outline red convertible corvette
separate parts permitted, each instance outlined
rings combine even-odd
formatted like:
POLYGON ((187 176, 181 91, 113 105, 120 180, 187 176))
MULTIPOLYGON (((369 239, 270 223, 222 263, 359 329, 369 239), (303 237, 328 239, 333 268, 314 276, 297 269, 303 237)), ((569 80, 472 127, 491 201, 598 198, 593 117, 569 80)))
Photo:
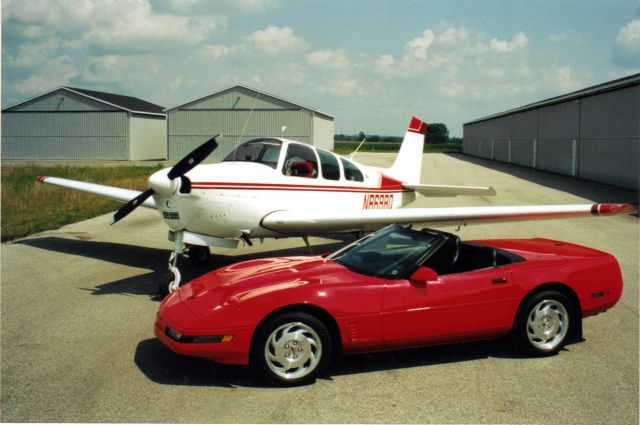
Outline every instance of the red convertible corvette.
POLYGON ((523 352, 530 355, 556 354, 572 337, 581 335, 581 318, 607 311, 620 299, 623 284, 619 265, 612 255, 575 244, 545 239, 462 241, 453 234, 426 229, 419 230, 393 225, 372 234, 328 256, 273 258, 242 262, 213 271, 187 284, 162 301, 155 326, 155 334, 167 347, 180 354, 203 357, 222 363, 255 366, 268 377, 282 383, 296 384, 312 380, 338 353, 351 354, 501 337, 511 333, 523 352))

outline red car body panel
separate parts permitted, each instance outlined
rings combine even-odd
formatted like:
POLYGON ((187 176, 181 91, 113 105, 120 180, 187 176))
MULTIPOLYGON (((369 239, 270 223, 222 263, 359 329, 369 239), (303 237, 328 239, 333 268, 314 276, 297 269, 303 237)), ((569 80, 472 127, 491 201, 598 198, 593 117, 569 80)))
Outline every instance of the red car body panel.
POLYGON ((333 318, 339 330, 343 354, 359 353, 469 340, 486 339, 505 335, 512 328, 517 311, 524 297, 542 285, 561 284, 575 292, 583 318, 611 308, 619 300, 622 290, 622 277, 616 259, 609 254, 573 244, 545 239, 505 240, 472 241, 512 253, 525 260, 498 267, 438 276, 438 280, 421 284, 402 279, 394 280, 371 277, 356 273, 333 261, 320 257, 299 257, 273 258, 243 262, 218 269, 192 281, 164 299, 160 307, 154 333, 170 349, 181 354, 208 358, 217 362, 231 364, 248 364, 252 337, 256 329, 267 316, 281 309, 301 305, 320 309, 333 318), (232 341, 203 343, 179 342, 167 334, 169 328, 182 335, 194 336, 233 335, 232 341))

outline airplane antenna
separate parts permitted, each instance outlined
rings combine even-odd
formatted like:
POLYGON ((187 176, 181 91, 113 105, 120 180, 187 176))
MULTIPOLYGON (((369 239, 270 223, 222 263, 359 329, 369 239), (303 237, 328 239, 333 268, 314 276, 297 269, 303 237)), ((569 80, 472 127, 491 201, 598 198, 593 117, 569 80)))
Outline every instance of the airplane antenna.
POLYGON ((354 155, 357 153, 360 148, 364 143, 366 141, 366 137, 363 138, 363 139, 357 147, 355 151, 350 154, 349 159, 353 159, 354 155))
MULTIPOLYGON (((255 108, 260 92, 256 91, 256 95, 254 99, 254 101, 249 114, 245 122, 240 136, 239 137, 236 147, 240 144, 244 135, 247 126, 253 112, 255 108)), ((235 155, 236 151, 234 148, 234 153, 233 160, 235 163, 235 155)))

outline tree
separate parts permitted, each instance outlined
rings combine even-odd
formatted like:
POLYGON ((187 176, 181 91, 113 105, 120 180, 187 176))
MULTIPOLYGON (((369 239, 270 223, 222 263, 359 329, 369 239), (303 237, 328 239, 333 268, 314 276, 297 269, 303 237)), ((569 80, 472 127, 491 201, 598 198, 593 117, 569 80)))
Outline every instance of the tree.
POLYGON ((449 139, 449 132, 446 125, 442 123, 433 123, 428 125, 428 128, 426 136, 426 144, 436 144, 447 143, 449 139))

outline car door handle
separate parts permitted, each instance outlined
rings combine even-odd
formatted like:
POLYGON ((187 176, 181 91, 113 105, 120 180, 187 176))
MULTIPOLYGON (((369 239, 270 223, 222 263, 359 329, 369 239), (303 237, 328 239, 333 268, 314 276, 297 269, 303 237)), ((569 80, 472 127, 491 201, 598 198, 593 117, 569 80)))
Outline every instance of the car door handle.
POLYGON ((507 278, 505 277, 501 277, 497 278, 493 278, 492 281, 493 284, 500 284, 507 283, 507 278))

